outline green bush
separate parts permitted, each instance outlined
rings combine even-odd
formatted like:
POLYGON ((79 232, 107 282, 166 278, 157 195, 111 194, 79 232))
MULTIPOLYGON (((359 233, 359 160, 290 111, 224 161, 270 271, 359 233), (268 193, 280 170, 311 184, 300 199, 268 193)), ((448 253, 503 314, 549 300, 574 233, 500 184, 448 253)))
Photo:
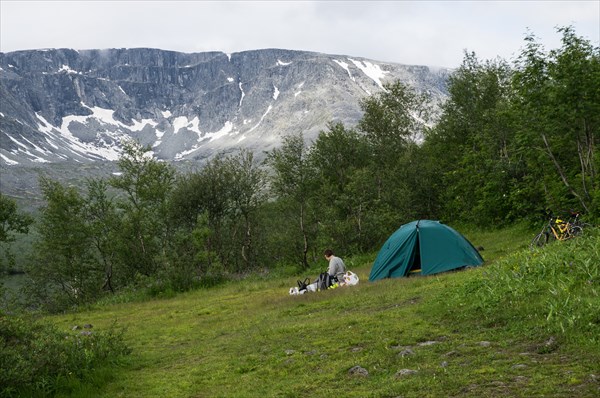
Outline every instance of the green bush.
POLYGON ((84 379, 100 366, 116 364, 122 357, 130 353, 129 347, 124 343, 123 330, 118 330, 114 325, 106 331, 77 328, 69 333, 59 331, 53 326, 39 323, 29 317, 12 316, 0 313, 0 368, 0 397, 33 396, 52 396, 60 385, 64 385, 64 379, 84 379))
POLYGON ((543 328, 547 333, 560 335, 587 343, 598 343, 600 334, 600 309, 597 304, 600 296, 600 265, 597 260, 600 256, 600 231, 596 229, 587 229, 582 237, 562 242, 556 242, 535 250, 527 249, 517 252, 481 270, 451 292, 446 292, 449 296, 448 306, 456 317, 477 317, 488 324, 505 325, 516 322, 522 325, 528 324, 534 329, 543 328), (466 306, 474 311, 463 311, 466 306))

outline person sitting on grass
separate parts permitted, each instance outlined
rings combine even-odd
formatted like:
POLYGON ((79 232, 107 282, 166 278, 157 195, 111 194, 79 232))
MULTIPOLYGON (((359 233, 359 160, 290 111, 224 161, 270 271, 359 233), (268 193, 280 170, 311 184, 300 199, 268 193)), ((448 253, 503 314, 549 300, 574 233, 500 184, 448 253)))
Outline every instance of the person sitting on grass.
POLYGON ((330 276, 336 281, 341 282, 343 281, 343 277, 346 271, 345 265, 343 261, 340 257, 335 256, 333 251, 330 248, 324 251, 325 258, 329 263, 328 269, 327 271, 330 276))
POLYGON ((303 294, 307 292, 313 292, 330 288, 344 285, 346 281, 345 281, 344 276, 346 272, 346 268, 342 259, 334 255, 333 251, 330 249, 326 249, 324 253, 325 258, 329 263, 327 271, 321 273, 313 283, 310 283, 310 278, 306 278, 304 281, 298 280, 298 287, 290 288, 290 295, 303 294))

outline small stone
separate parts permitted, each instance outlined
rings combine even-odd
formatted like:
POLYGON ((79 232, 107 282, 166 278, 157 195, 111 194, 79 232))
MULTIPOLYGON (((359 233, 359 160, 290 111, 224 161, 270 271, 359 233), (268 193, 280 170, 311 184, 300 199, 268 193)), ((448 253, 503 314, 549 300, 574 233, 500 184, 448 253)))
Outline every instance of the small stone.
POLYGON ((548 347, 548 346, 552 346, 556 344, 556 338, 553 336, 552 336, 546 341, 545 341, 544 345, 548 347))
POLYGON ((408 369, 401 369, 396 373, 395 377, 399 377, 411 375, 418 373, 416 370, 408 369))
POLYGON ((419 343, 418 342, 418 346, 430 346, 436 344, 440 343, 438 342, 440 341, 427 341, 419 343))
POLYGON ((527 368, 527 365, 523 364, 517 364, 512 366, 512 369, 516 369, 519 370, 527 368))
POLYGON ((448 362, 447 361, 443 361, 440 365, 442 368, 446 368, 448 366, 448 362))
POLYGON ((492 344, 488 341, 481 341, 479 344, 480 346, 485 347, 490 347, 491 345, 492 344))
POLYGON ((353 347, 352 349, 351 347, 351 352, 359 352, 363 350, 363 348, 361 347, 353 347))
POLYGON ((74 331, 80 329, 80 326, 78 325, 76 325, 72 327, 73 332, 74 331))
POLYGON ((289 349, 287 350, 285 350, 285 354, 289 356, 290 355, 292 355, 297 351, 289 349))
POLYGON ((82 331, 81 330, 80 335, 87 336, 93 335, 92 334, 92 332, 90 331, 82 331))
POLYGON ((409 348, 402 350, 398 355, 402 357, 405 357, 410 356, 415 354, 413 350, 409 348))
POLYGON ((349 375, 354 376, 358 376, 365 377, 369 375, 369 373, 365 368, 361 368, 363 367, 357 365, 357 366, 352 367, 348 372, 349 375))
POLYGON ((93 325, 91 324, 86 324, 82 327, 88 329, 94 328, 93 327, 93 325))

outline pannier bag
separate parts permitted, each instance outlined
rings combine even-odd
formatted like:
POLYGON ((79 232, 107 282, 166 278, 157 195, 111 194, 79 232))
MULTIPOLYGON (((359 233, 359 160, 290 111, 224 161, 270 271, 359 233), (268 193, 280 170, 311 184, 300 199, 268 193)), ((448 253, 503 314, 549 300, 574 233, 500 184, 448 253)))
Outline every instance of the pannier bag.
POLYGON ((317 290, 326 290, 336 282, 338 282, 327 272, 323 272, 318 277, 316 282, 317 286, 317 290))

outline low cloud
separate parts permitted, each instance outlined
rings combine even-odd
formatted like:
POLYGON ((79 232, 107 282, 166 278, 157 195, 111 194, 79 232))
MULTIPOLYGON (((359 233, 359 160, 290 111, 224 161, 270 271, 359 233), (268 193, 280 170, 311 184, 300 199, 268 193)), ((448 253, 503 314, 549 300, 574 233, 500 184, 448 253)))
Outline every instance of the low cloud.
POLYGON ((23 2, 1 0, 0 47, 1 52, 40 48, 73 48, 77 49, 151 47, 184 52, 215 51, 233 52, 266 48, 304 50, 369 58, 381 61, 455 67, 462 61, 464 50, 473 51, 482 59, 501 57, 509 60, 523 46, 525 34, 530 29, 547 48, 555 48, 561 42, 556 27, 573 25, 577 34, 585 37, 597 46, 600 39, 600 3, 595 1, 490 1, 484 2, 462 1, 346 1, 325 2, 181 1, 121 1, 117 2, 57 1, 23 2))

